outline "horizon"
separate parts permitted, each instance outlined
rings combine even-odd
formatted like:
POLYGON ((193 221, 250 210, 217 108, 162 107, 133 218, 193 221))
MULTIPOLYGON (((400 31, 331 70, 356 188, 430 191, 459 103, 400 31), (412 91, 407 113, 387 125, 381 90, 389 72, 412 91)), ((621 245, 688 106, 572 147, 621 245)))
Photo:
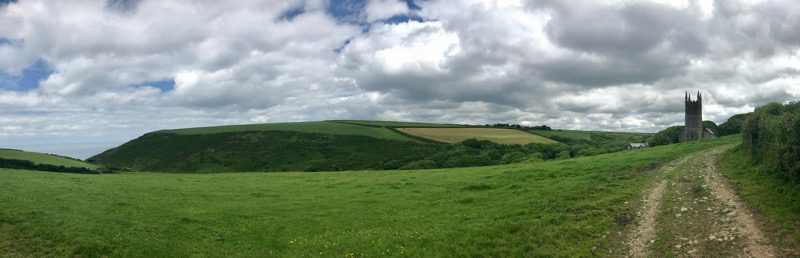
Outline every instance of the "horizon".
POLYGON ((87 1, 0 0, 0 147, 44 152, 84 159, 154 130, 239 124, 342 120, 422 121, 478 125, 500 123, 549 126, 555 129, 639 132, 652 133, 683 122, 683 93, 703 92, 703 119, 719 124, 736 114, 751 112, 755 107, 771 102, 786 103, 800 99, 800 3, 767 1, 623 1, 489 1, 341 0, 233 1, 219 2, 124 0, 87 1))

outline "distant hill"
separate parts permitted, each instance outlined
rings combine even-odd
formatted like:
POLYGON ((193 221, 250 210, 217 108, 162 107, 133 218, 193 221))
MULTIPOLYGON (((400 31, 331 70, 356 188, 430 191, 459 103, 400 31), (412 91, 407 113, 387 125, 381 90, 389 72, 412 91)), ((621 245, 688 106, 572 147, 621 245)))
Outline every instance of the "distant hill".
POLYGON ((386 128, 366 126, 348 122, 323 121, 317 122, 300 122, 278 123, 235 125, 191 128, 159 131, 154 133, 169 133, 191 135, 202 134, 225 133, 257 131, 282 131, 306 133, 315 133, 337 135, 343 135, 364 136, 389 140, 411 141, 413 142, 418 140, 403 135, 386 128))
POLYGON ((91 169, 98 169, 97 165, 88 163, 77 159, 49 154, 10 149, 0 149, 0 158, 4 159, 21 160, 29 161, 35 164, 40 164, 69 167, 81 167, 91 169))
POLYGON ((548 160, 600 154, 623 150, 627 142, 641 142, 649 134, 524 129, 412 122, 336 120, 332 121, 240 125, 177 129, 152 132, 90 158, 89 162, 107 167, 143 171, 186 172, 281 171, 330 171, 347 170, 447 168, 504 164, 528 160, 548 160))
POLYGON ((528 130, 528 131, 571 146, 571 150, 575 152, 573 156, 586 156, 602 154, 624 150, 628 142, 629 143, 645 142, 652 134, 648 133, 624 132, 590 131, 564 130, 528 130))
POLYGON ((339 120, 332 121, 239 125, 163 130, 149 133, 122 145, 91 157, 88 161, 108 167, 146 171, 185 172, 277 171, 324 171, 378 169, 461 167, 500 164, 518 161, 534 154, 541 159, 551 159, 568 156, 565 151, 566 146, 544 147, 539 146, 503 145, 503 143, 556 143, 547 138, 511 129, 467 128, 463 125, 408 122, 339 120), (406 128, 424 128, 432 129, 459 130, 463 129, 476 130, 473 134, 460 134, 461 139, 448 144, 435 141, 401 131, 406 128), (486 130, 499 130, 515 137, 526 137, 529 141, 517 142, 505 142, 503 138, 485 138, 486 130), (468 139, 489 139, 497 142, 478 141, 461 142, 468 139))
POLYGON ((389 121, 381 121, 359 120, 331 120, 327 122, 334 122, 351 124, 369 126, 377 127, 396 128, 449 128, 470 127, 469 125, 449 124, 436 123, 416 122, 389 121))
POLYGON ((528 133, 516 129, 500 128, 437 128, 398 128, 397 130, 410 135, 440 142, 451 143, 458 143, 468 139, 473 139, 486 140, 501 144, 528 144, 532 143, 551 144, 559 143, 555 141, 542 136, 528 133))
POLYGON ((9 149, 0 149, 0 168, 12 169, 33 170, 54 172, 77 173, 99 173, 98 166, 81 161, 76 159, 48 154, 9 149))
POLYGON ((371 169, 383 169, 391 162, 398 163, 393 168, 412 161, 421 159, 438 151, 442 147, 410 139, 390 140, 382 138, 359 135, 328 134, 291 131, 267 130, 263 131, 253 131, 181 134, 162 131, 147 134, 90 158, 90 162, 118 168, 127 168, 142 171, 186 172, 274 171, 323 171, 371 169))

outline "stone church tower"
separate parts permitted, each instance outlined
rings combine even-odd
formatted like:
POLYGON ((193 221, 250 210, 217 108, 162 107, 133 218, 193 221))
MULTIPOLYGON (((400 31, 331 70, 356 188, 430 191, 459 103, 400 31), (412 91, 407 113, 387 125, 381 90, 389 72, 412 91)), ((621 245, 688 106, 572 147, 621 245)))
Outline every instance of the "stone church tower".
POLYGON ((685 126, 679 137, 679 142, 685 142, 697 140, 714 137, 714 133, 702 126, 702 96, 698 90, 696 100, 692 100, 690 95, 687 92, 685 96, 685 126))

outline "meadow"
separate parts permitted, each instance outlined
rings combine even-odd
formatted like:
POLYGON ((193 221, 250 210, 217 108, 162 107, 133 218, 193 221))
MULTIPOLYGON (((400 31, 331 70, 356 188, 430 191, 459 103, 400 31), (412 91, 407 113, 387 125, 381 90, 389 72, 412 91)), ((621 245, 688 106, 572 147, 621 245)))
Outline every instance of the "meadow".
POLYGON ((193 174, 131 173, 83 175, 0 169, 0 253, 7 256, 34 257, 48 256, 169 257, 203 256, 276 257, 372 257, 376 256, 441 257, 580 256, 623 256, 626 252, 624 241, 632 219, 640 205, 641 195, 655 176, 657 166, 691 153, 722 145, 736 143, 742 138, 738 136, 564 160, 494 166, 434 170, 384 171, 193 174))
POLYGON ((526 144, 535 143, 552 144, 557 142, 541 136, 528 133, 513 129, 497 128, 396 128, 401 132, 418 137, 429 139, 440 142, 449 143, 457 143, 469 139, 488 140, 496 143, 505 144, 526 144))
POLYGON ((262 131, 284 131, 340 135, 364 136, 389 140, 410 141, 415 142, 416 140, 393 131, 391 129, 371 126, 365 126, 357 124, 326 121, 321 121, 317 122, 299 122, 279 123, 257 124, 233 125, 206 127, 190 128, 158 131, 154 133, 170 133, 187 135, 200 134, 228 133, 235 132, 262 131))
POLYGON ((382 121, 360 120, 331 120, 327 122, 332 122, 352 124, 358 125, 378 127, 400 128, 415 127, 422 127, 429 128, 433 127, 440 128, 449 128, 468 127, 467 125, 449 124, 436 123, 418 122, 389 121, 382 121))

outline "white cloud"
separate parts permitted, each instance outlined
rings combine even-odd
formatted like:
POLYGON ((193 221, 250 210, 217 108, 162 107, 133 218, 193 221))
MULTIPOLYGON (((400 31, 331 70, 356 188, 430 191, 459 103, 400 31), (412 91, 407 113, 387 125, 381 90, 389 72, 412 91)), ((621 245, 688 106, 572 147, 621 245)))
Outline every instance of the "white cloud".
POLYGON ((406 14, 410 11, 407 5, 404 1, 398 0, 369 0, 365 8, 366 18, 368 22, 373 22, 390 18, 396 15, 406 14))
POLYGON ((378 119, 470 123, 506 122, 590 130, 654 131, 682 121, 682 99, 684 90, 702 90, 707 100, 706 117, 717 122, 766 102, 800 99, 800 5, 793 2, 767 1, 552 1, 501 1, 491 0, 415 1, 421 9, 410 10, 404 1, 369 1, 350 18, 334 17, 325 9, 331 2, 320 0, 261 1, 251 0, 217 1, 143 1, 130 5, 109 5, 102 1, 61 1, 25 0, 0 8, 0 71, 15 79, 40 60, 54 70, 37 88, 23 93, 0 87, 0 144, 46 141, 65 142, 72 138, 88 141, 118 142, 155 129, 219 124, 334 119, 378 119), (163 92, 146 84, 175 80, 174 90, 163 92), (417 17, 409 22, 386 24, 381 22, 398 14, 417 17), (290 19, 282 18, 286 11, 300 6, 303 11, 290 19))

